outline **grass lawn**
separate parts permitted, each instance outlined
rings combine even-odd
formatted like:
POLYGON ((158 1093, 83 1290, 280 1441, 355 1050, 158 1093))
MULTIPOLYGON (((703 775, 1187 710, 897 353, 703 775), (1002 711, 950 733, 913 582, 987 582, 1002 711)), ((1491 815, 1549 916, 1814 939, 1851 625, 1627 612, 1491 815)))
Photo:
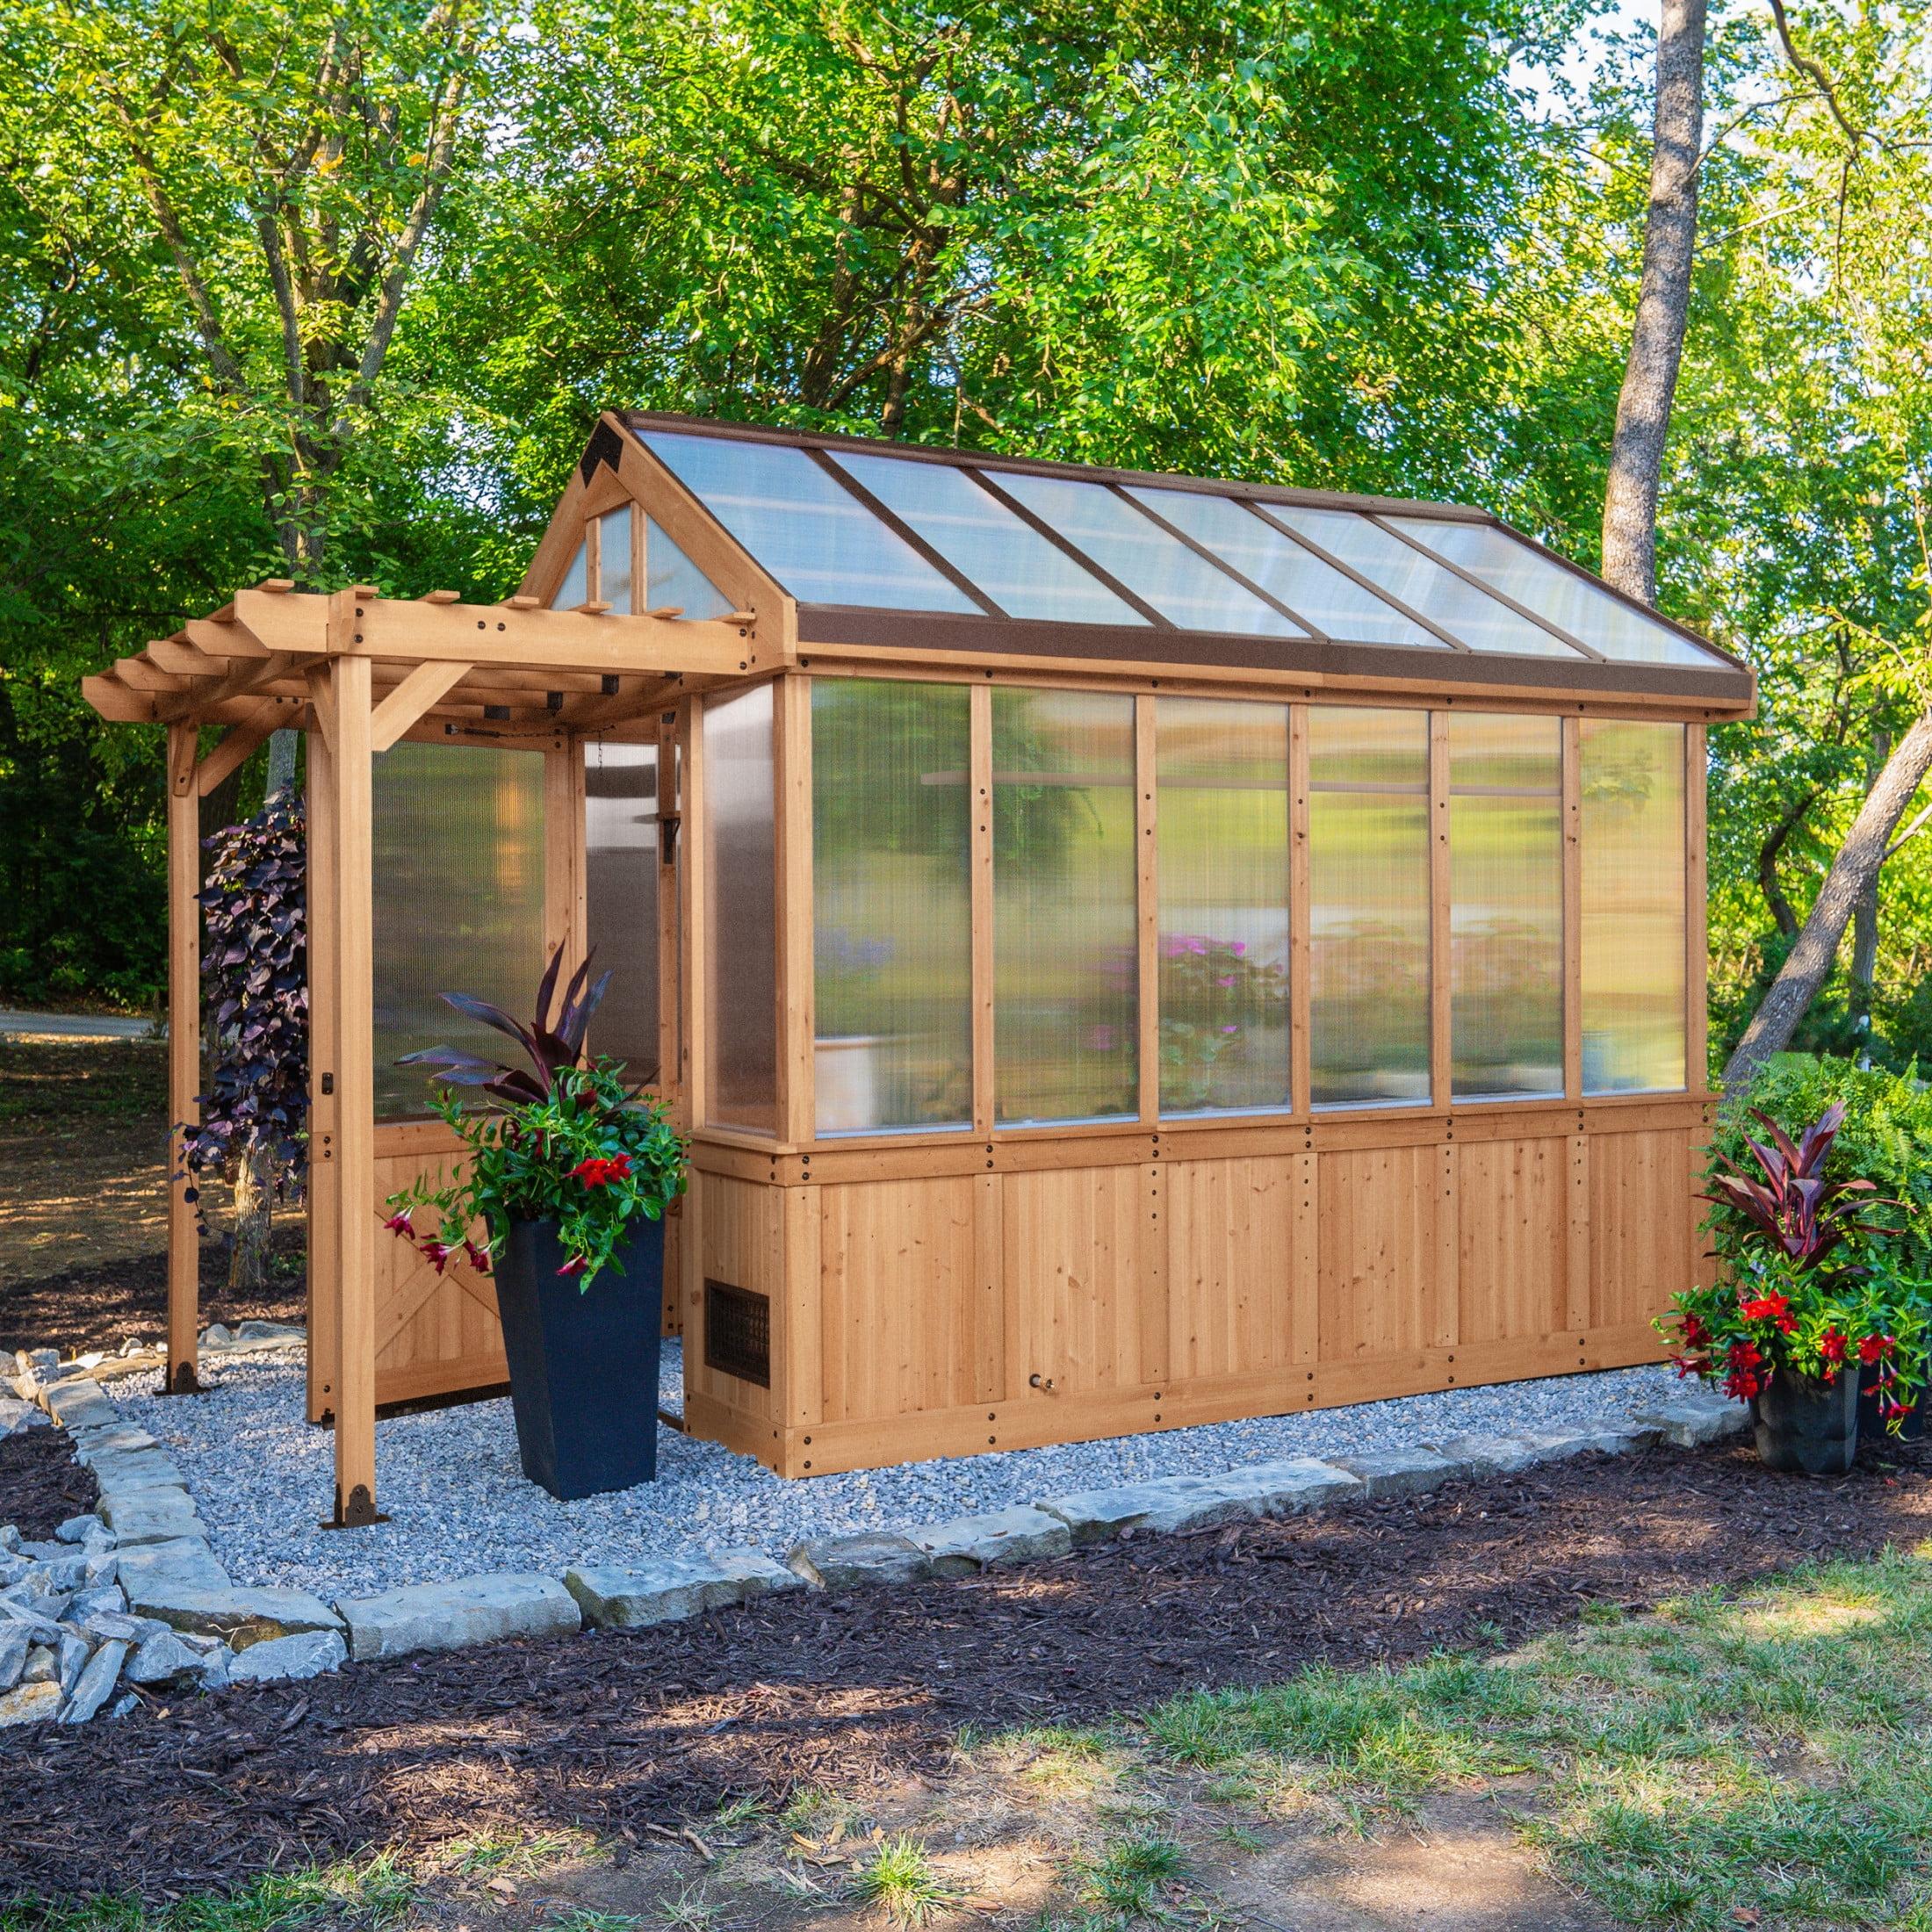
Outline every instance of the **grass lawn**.
POLYGON ((0 1932, 54 1926, 64 1932, 262 1932, 306 1925, 533 1927, 561 1931, 970 1923, 1085 1932, 1142 1926, 1366 1925, 1397 1921, 1323 1914, 1324 1899, 1402 1867, 1416 1903, 1431 1903, 1445 1805, 1478 1817, 1458 1883, 1492 1909, 1464 1922, 1530 1932, 1553 1925, 1931 1930, 1932 1547, 1799 1570, 1736 1595, 1699 1594, 1635 1618, 1604 1611, 1512 1654, 1448 1655, 1395 1671, 1308 1670, 1275 1687, 1189 1695, 1119 1726, 963 1737, 943 1777, 890 1793, 801 1790, 783 1810, 739 1802, 647 1852, 538 1835, 446 1847, 413 1870, 386 1856, 326 1871, 270 1874, 228 1900, 189 1897, 149 1916, 107 1901, 50 1917, 20 1906, 0 1912, 0 1932))

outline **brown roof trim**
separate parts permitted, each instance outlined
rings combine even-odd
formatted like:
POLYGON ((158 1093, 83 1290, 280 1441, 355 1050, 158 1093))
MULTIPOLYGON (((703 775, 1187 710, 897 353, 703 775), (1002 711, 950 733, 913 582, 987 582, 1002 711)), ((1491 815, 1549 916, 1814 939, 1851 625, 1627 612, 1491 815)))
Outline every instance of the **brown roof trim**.
POLYGON ((1408 515, 1489 525, 1532 547, 1554 562, 1740 672, 1750 673, 1746 662, 1690 627, 1611 585, 1597 575, 1487 509, 1464 504, 1294 487, 1246 480, 1208 478, 1075 464, 833 433, 774 428, 670 412, 622 410, 611 412, 635 433, 656 429, 811 450, 847 450, 987 472, 1009 472, 1126 486, 1174 489, 1229 498, 1257 507, 1271 503, 1343 509, 1379 515, 1408 515))
POLYGON ((1730 709, 1752 703, 1755 688, 1748 672, 1446 650, 1125 626, 1109 626, 804 604, 798 608, 797 641, 801 652, 814 645, 890 648, 912 658, 925 652, 1057 659, 1077 667, 1082 661, 1107 660, 1180 667, 1198 665, 1272 674, 1319 674, 1331 678, 1373 677, 1440 683, 1451 696, 1456 684, 1505 685, 1540 697, 1603 698, 1623 691, 1730 709))

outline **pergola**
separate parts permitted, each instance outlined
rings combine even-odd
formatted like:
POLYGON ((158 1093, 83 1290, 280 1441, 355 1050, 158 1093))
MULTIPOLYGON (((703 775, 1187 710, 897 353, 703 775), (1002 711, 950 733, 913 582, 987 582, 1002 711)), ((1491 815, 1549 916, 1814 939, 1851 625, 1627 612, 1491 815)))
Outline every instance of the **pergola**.
MULTIPOLYGON (((188 1121, 198 1084, 198 801, 280 725, 307 732, 312 1058, 309 1417, 335 1421, 336 1523, 375 1522, 378 1405, 494 1386, 504 1374, 489 1283, 379 1238, 378 1202, 454 1145, 386 1070, 435 1020, 425 1001, 556 947, 619 968, 618 996, 592 1042, 651 1075, 693 1143, 694 1186, 674 1227, 667 1295, 685 1333, 686 1425, 796 1474, 1096 1436, 1655 1357, 1647 1316, 1700 1267, 1693 1173, 1708 1114, 1703 1021, 1703 728, 1754 705, 1749 670, 1480 511, 609 414, 515 596, 493 606, 263 584, 85 684, 104 717, 169 726, 171 1111, 188 1121), (417 902, 441 893, 468 923, 450 941, 417 902)), ((170 1209, 169 1387, 196 1387, 196 1229, 178 1183, 170 1209)))

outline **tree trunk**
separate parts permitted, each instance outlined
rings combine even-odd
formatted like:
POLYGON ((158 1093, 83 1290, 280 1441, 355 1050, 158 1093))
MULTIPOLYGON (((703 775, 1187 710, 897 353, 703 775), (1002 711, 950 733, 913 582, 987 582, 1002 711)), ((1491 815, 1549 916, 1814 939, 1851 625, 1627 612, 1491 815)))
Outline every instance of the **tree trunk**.
POLYGON ((1932 710, 1919 717, 1884 765, 1836 856, 1791 950, 1724 1070, 1723 1085, 1732 1096, 1743 1092, 1766 1060, 1784 1049, 1830 971, 1854 908, 1877 876, 1895 828, 1932 765, 1932 710))
POLYGON ((233 1234, 227 1287, 231 1296, 257 1298, 265 1291, 272 1227, 272 1187, 265 1157, 260 1150, 252 1148, 234 1162, 232 1191, 233 1234))
MULTIPOLYGON (((1853 1014, 1868 1020, 1871 1008, 1878 937, 1878 896, 1883 857, 1855 901, 1852 920, 1853 941, 1849 977, 1849 1006, 1853 1014)), ((1891 732, 1883 730, 1874 734, 1866 761, 1866 789, 1868 797, 1891 752, 1891 732)))
POLYGON ((1625 379, 1619 395, 1606 488, 1602 547, 1604 576, 1611 584, 1648 604, 1655 602, 1655 521, 1665 443, 1683 344, 1693 265, 1702 119, 1702 87, 1705 32, 1705 0, 1662 0, 1657 59, 1653 155, 1639 297, 1625 379))
POLYGON ((267 772, 263 801, 271 801, 280 793, 292 788, 295 782, 298 734, 292 729, 273 731, 269 739, 267 772))
POLYGON ((1813 790, 1791 808, 1778 821, 1760 845, 1756 870, 1761 890, 1779 933, 1788 938, 1795 935, 1800 924, 1787 896, 1784 893, 1777 872, 1777 862, 1784 848, 1819 795, 1813 790))

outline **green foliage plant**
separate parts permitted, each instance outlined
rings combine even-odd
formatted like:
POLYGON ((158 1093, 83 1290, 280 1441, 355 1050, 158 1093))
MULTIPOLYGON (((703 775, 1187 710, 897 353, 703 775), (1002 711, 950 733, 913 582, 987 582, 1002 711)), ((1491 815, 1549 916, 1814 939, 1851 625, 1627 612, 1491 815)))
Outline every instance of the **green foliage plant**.
POLYGON ((558 948, 539 985, 535 1019, 528 1024, 472 996, 444 994, 448 1004, 520 1042, 530 1064, 514 1068, 448 1047, 425 1049, 398 1063, 433 1067, 442 1078, 433 1108, 463 1143, 468 1156, 452 1179, 441 1171, 388 1197, 386 1227, 417 1247, 439 1272, 458 1260, 487 1275, 517 1221, 553 1223, 565 1259, 558 1272, 577 1278, 583 1292, 607 1266, 624 1272, 618 1256, 639 1219, 658 1222, 687 1184, 686 1144, 671 1127, 665 1108, 624 1082, 622 1065, 604 1057, 583 1063, 584 1034, 611 976, 607 972, 587 993, 588 959, 572 978, 553 1027, 548 1016, 563 955, 558 948), (480 1088, 491 1105, 479 1108, 464 1104, 458 1087, 480 1088), (434 1214, 434 1229, 417 1226, 416 1216, 434 1214), (469 1231, 479 1222, 487 1230, 480 1244, 469 1231))
POLYGON ((933 1865, 923 1846, 904 1835, 883 1842, 871 1859, 857 1869, 848 1885, 854 1900, 877 1907, 898 1924, 924 1924, 959 1901, 933 1865))
POLYGON ((1734 1119, 1728 1129, 1742 1145, 1743 1161, 1718 1148, 1707 1177, 1718 1269, 1714 1284, 1686 1289, 1674 1298, 1671 1314, 1658 1322, 1680 1374, 1720 1383, 1732 1398, 1752 1399, 1781 1371, 1828 1387, 1846 1372, 1873 1371, 1881 1413, 1895 1429, 1924 1378, 1932 1314, 1925 1280, 1903 1270, 1890 1241, 1903 1233, 1913 1212, 1909 1201, 1882 1197, 1867 1176, 1827 1171, 1848 1110, 1842 1099, 1833 1101, 1795 1141, 1766 1111, 1750 1110, 1766 1134, 1763 1141, 1734 1119))

